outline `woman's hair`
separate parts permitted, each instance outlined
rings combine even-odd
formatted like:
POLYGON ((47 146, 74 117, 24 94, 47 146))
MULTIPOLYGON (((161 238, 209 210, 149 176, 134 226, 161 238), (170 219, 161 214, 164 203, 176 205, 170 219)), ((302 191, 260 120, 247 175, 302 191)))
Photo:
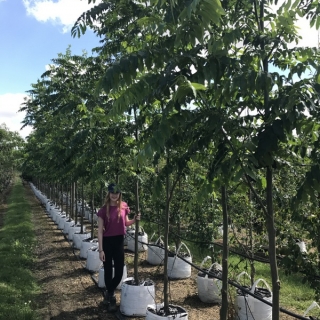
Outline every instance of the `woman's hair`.
MULTIPOLYGON (((109 191, 106 195, 105 200, 106 212, 106 216, 109 222, 110 216, 110 193, 109 191)), ((117 201, 118 213, 118 222, 119 222, 121 214, 122 204, 122 194, 121 192, 117 201)))

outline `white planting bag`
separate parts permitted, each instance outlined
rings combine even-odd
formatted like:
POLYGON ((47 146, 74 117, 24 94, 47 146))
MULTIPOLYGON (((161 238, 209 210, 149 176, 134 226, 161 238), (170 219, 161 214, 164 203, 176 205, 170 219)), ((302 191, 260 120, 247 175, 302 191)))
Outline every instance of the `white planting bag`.
POLYGON ((124 237, 124 245, 127 246, 128 244, 128 239, 132 239, 130 238, 134 237, 135 233, 135 229, 131 228, 128 228, 126 231, 126 233, 124 237))
POLYGON ((66 215, 62 216, 61 216, 59 220, 58 227, 59 230, 63 230, 64 228, 64 226, 65 222, 70 218, 66 215))
POLYGON ((316 308, 320 309, 320 307, 317 302, 313 301, 312 303, 307 309, 303 315, 305 318, 309 312, 313 309, 316 308))
POLYGON ((82 240, 87 239, 91 237, 91 232, 86 233, 86 232, 84 233, 74 233, 73 236, 73 247, 77 249, 81 249, 82 241, 82 240))
POLYGON ((63 231, 64 234, 68 234, 69 230, 70 227, 74 226, 75 222, 75 221, 71 219, 67 219, 69 220, 66 220, 64 224, 63 231))
MULTIPOLYGON (((80 232, 81 228, 81 224, 78 222, 79 223, 75 224, 69 228, 68 237, 69 240, 73 241, 74 234, 78 232, 80 232)), ((86 229, 86 226, 83 226, 83 230, 85 233, 86 229)))
POLYGON ((93 247, 88 250, 87 254, 86 269, 93 272, 98 272, 102 264, 102 262, 99 257, 99 254, 98 247, 93 247))
MULTIPOLYGON (((161 236, 154 242, 150 242, 148 246, 147 255, 147 259, 146 257, 147 262, 151 264, 152 265, 162 265, 164 261, 164 257, 165 253, 164 247, 160 247, 161 243, 162 245, 163 243, 161 236)), ((151 238, 150 241, 152 238, 151 236, 151 238)))
POLYGON ((142 283, 138 285, 132 285, 133 278, 131 277, 124 280, 121 289, 120 312, 125 315, 130 316, 140 316, 142 317, 146 315, 146 310, 148 305, 154 303, 155 295, 155 289, 154 284, 151 280, 147 280, 142 283))
MULTIPOLYGON (((236 319, 239 320, 257 320, 255 319, 264 320, 272 320, 272 307, 257 299, 252 296, 242 292, 238 288, 238 294, 235 299, 236 319)), ((272 302, 272 292, 268 284, 263 279, 259 279, 254 282, 251 288, 247 288, 252 293, 258 294, 263 297, 263 299, 269 302, 272 302), (262 288, 258 288, 258 282, 262 282, 266 285, 266 289, 262 288)), ((242 272, 238 277, 238 279, 245 274, 250 278, 246 272, 242 272)))
POLYGON ((80 258, 87 259, 88 254, 88 250, 92 247, 98 247, 98 239, 88 240, 90 239, 84 239, 83 241, 82 239, 80 250, 80 255, 79 253, 80 258))
MULTIPOLYGON (((104 268, 103 266, 99 269, 98 282, 98 287, 103 288, 105 288, 104 273, 104 268)), ((117 285, 117 289, 121 290, 121 287, 124 280, 125 279, 127 278, 127 268, 125 264, 123 270, 123 275, 121 280, 118 286, 117 285)), ((113 273, 112 277, 114 277, 114 266, 113 269, 113 273)))
MULTIPOLYGON (((140 232, 139 230, 138 241, 138 252, 145 251, 147 251, 148 247, 147 245, 148 241, 148 236, 146 232, 145 232, 142 227, 140 232), (145 243, 147 244, 142 244, 145 243)), ((135 252, 135 235, 134 233, 133 237, 128 237, 127 248, 129 250, 133 252, 135 252)))
POLYGON ((171 279, 182 279, 189 278, 191 275, 191 265, 186 262, 177 256, 180 252, 181 247, 184 246, 187 250, 187 255, 183 258, 191 263, 192 262, 192 258, 189 250, 187 246, 182 242, 179 247, 174 256, 172 257, 169 256, 168 259, 167 267, 168 271, 168 277, 171 279))
MULTIPOLYGON (((215 303, 221 301, 221 295, 222 281, 216 278, 210 277, 205 273, 199 272, 197 276, 197 283, 199 299, 203 302, 208 303, 215 303)), ((208 269, 203 269, 204 263, 210 259, 211 261, 211 256, 207 256, 201 263, 200 268, 207 272, 211 272, 217 275, 222 276, 222 266, 216 262, 212 264, 208 269)))

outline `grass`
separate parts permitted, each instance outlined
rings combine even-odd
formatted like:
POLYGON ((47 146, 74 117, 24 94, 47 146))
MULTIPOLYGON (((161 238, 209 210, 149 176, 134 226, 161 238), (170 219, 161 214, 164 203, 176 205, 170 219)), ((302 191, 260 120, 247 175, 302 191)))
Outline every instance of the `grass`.
POLYGON ((31 307, 34 296, 39 292, 39 288, 36 283, 31 271, 33 260, 33 248, 35 237, 33 227, 31 220, 31 210, 28 201, 25 199, 24 190, 20 179, 16 179, 14 186, 8 200, 8 207, 4 219, 4 225, 0 232, 0 320, 32 320, 37 318, 35 313, 31 307))

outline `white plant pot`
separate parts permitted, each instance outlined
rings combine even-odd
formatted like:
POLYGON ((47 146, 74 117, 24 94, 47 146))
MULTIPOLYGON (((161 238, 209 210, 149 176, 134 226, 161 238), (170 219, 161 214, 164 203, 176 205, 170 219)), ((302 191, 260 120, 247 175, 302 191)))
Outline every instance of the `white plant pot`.
POLYGON ((91 216, 91 209, 89 208, 85 208, 85 217, 88 221, 89 219, 90 214, 91 216))
POLYGON ((89 232, 87 233, 81 233, 83 234, 78 233, 74 233, 73 236, 73 247, 77 249, 80 249, 81 248, 82 240, 86 239, 91 237, 91 233, 89 232))
MULTIPOLYGON (((68 239, 71 241, 73 241, 74 234, 78 232, 80 232, 81 229, 81 225, 82 224, 78 223, 75 225, 70 227, 69 230, 68 235, 68 239)), ((83 230, 85 233, 86 228, 87 227, 83 226, 83 230)))
POLYGON ((170 308, 175 308, 177 309, 177 313, 172 315, 164 316, 160 314, 156 314, 156 312, 162 308, 163 308, 164 303, 160 304, 152 304, 147 306, 146 315, 146 320, 174 320, 179 319, 188 320, 188 314, 186 310, 183 307, 174 305, 169 305, 170 308))
POLYGON ((64 234, 68 234, 69 232, 70 227, 74 226, 75 222, 74 220, 69 219, 69 221, 67 220, 65 221, 63 231, 64 234))
MULTIPOLYGON (((147 233, 142 230, 141 232, 138 232, 142 235, 138 235, 138 252, 145 251, 149 250, 148 249, 148 244, 147 246, 148 241, 148 237, 147 233)), ((127 249, 133 252, 135 252, 135 235, 134 233, 133 237, 128 237, 127 249)))
POLYGON ((50 218, 53 220, 54 218, 55 220, 55 217, 58 212, 58 210, 53 206, 52 205, 49 211, 50 218))
POLYGON ((135 229, 128 229, 127 228, 126 233, 124 237, 124 245, 127 246, 128 244, 128 240, 132 238, 134 238, 135 233, 135 229))
MULTIPOLYGON (((199 298, 202 302, 209 303, 216 303, 221 301, 221 292, 222 284, 221 280, 215 278, 211 278, 205 273, 199 272, 197 276, 197 285, 199 298)), ((222 266, 217 263, 213 263, 209 269, 203 269, 204 271, 218 273, 222 276, 222 266), (215 271, 212 271, 213 267, 215 271)), ((208 255, 202 262, 199 269, 202 269, 205 262, 212 258, 208 255)))
POLYGON ((52 221, 56 224, 57 224, 56 222, 59 217, 60 217, 62 213, 61 211, 56 209, 55 211, 54 209, 54 213, 52 217, 52 221))
POLYGON ((133 278, 131 277, 124 280, 121 288, 121 292, 120 311, 123 314, 127 316, 135 316, 142 317, 146 315, 147 306, 153 303, 155 298, 155 289, 153 281, 148 280, 139 285, 131 285, 133 278))
POLYGON ((92 214, 94 215, 91 214, 89 215, 89 219, 88 219, 91 224, 92 222, 92 218, 94 222, 97 222, 98 221, 98 217, 96 213, 92 214))
POLYGON ((96 245, 95 247, 91 247, 87 252, 87 258, 86 265, 86 269, 93 272, 98 272, 101 267, 102 263, 102 262, 99 257, 99 253, 98 248, 96 245))
MULTIPOLYGON (((238 294, 235 298, 235 304, 236 320, 257 320, 255 319, 264 320, 272 320, 272 307, 255 298, 252 296, 242 292, 238 288, 238 294)), ((263 282, 267 289, 263 289, 269 293, 269 297, 264 297, 265 301, 272 302, 272 292, 268 284, 262 279, 257 279, 250 289, 249 287, 250 292, 254 293, 258 288, 257 286, 259 282, 263 282)), ((239 275, 245 274, 244 272, 239 275)), ((261 288, 258 289, 262 290, 261 288)))
POLYGON ((48 214, 50 209, 51 204, 49 200, 46 204, 46 210, 48 214))
POLYGON ((157 241, 149 243, 147 253, 147 259, 146 257, 147 262, 151 264, 152 265, 162 265, 164 261, 164 258, 165 252, 164 248, 159 246, 161 243, 161 237, 159 237, 157 241))
POLYGON ((52 219, 55 224, 58 225, 61 215, 62 217, 62 212, 57 213, 59 214, 55 214, 57 215, 53 218, 55 219, 52 219))
POLYGON ((168 271, 168 277, 171 279, 182 279, 189 278, 191 275, 191 265, 186 262, 180 258, 179 259, 178 255, 182 246, 186 248, 188 252, 188 257, 187 255, 184 259, 191 263, 192 262, 192 258, 189 250, 187 246, 182 242, 179 247, 174 257, 168 257, 167 269, 168 271))
POLYGON ((58 227, 61 217, 65 217, 66 216, 65 212, 59 212, 56 216, 56 220, 55 218, 54 222, 58 227))
MULTIPOLYGON (((104 271, 104 267, 102 267, 99 269, 98 282, 98 287, 103 288, 105 288, 104 271)), ((123 282, 127 277, 127 268, 125 264, 123 270, 123 275, 121 280, 117 288, 118 289, 120 290, 123 282)), ((112 277, 114 277, 114 266, 113 269, 113 273, 112 277)))
POLYGON ((59 230, 63 230, 64 229, 64 225, 65 223, 69 218, 69 217, 65 215, 66 216, 61 216, 59 220, 58 227, 59 230))
POLYGON ((87 259, 88 254, 88 250, 92 247, 98 247, 98 239, 96 239, 90 240, 86 239, 82 241, 80 249, 80 258, 87 259))

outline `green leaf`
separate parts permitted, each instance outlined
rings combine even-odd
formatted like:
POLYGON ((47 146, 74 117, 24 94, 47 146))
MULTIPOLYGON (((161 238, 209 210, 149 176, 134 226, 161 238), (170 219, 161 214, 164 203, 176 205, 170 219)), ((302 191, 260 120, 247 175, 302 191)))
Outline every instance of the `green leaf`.
POLYGON ((258 179, 258 181, 260 185, 261 189, 265 189, 267 184, 266 182, 266 178, 264 177, 259 176, 258 179))
POLYGON ((256 181, 257 180, 257 176, 256 175, 252 170, 250 167, 246 167, 245 170, 245 174, 246 174, 252 178, 252 179, 256 181))
POLYGON ((244 172, 241 168, 236 174, 233 180, 235 182, 239 182, 240 180, 244 175, 244 172))
POLYGON ((196 90, 203 90, 203 91, 207 89, 206 86, 203 85, 203 84, 191 82, 191 84, 194 88, 196 90))

